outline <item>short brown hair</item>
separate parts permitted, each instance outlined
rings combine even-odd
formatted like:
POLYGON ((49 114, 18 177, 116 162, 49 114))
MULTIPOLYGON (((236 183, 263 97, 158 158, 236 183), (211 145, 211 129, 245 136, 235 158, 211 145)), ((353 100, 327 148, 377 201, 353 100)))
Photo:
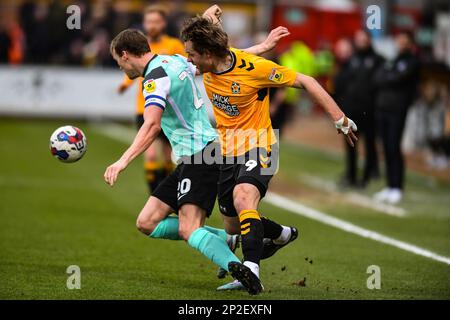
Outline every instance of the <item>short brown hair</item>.
POLYGON ((219 57, 226 57, 229 53, 228 40, 228 36, 219 26, 215 25, 209 20, 198 15, 196 17, 188 19, 183 26, 181 33, 181 38, 184 42, 191 41, 195 50, 201 54, 207 51, 219 57))
POLYGON ((168 12, 166 7, 162 5, 158 4, 151 4, 153 5, 148 5, 144 10, 144 15, 148 14, 149 13, 153 13, 155 12, 161 15, 162 18, 167 21, 167 18, 168 12))
POLYGON ((123 55, 123 51, 126 51, 131 54, 139 57, 151 51, 146 36, 140 31, 136 29, 126 29, 119 33, 112 41, 110 47, 110 51, 112 55, 114 51, 120 58, 123 55))

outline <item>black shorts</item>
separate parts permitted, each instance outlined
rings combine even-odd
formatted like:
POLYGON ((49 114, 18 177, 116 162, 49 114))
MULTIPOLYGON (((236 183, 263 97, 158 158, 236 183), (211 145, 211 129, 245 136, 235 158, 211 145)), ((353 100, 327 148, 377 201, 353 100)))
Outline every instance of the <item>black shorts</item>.
MULTIPOLYGON (((230 158, 224 157, 224 162, 220 167, 220 171, 218 187, 218 201, 220 212, 226 216, 233 217, 238 215, 234 206, 233 195, 234 188, 237 184, 244 183, 248 183, 254 185, 259 191, 261 200, 265 195, 270 181, 275 173, 274 170, 268 170, 267 167, 278 166, 278 158, 274 159, 271 153, 262 148, 256 148, 239 157, 230 158)), ((277 148, 277 144, 271 147, 277 148)))
MULTIPOLYGON (((137 129, 140 129, 144 122, 144 118, 142 114, 137 114, 136 117, 136 123, 137 129)), ((170 141, 169 140, 162 130, 160 130, 160 132, 157 137, 157 139, 159 139, 163 142, 169 145, 170 145, 170 141)))
POLYGON ((193 155, 189 158, 191 163, 183 163, 178 164, 175 170, 160 183, 152 195, 156 197, 171 207, 177 213, 179 208, 184 204, 194 204, 205 210, 208 218, 211 214, 214 207, 217 195, 217 185, 219 177, 219 164, 194 163, 194 158, 199 155, 193 155))

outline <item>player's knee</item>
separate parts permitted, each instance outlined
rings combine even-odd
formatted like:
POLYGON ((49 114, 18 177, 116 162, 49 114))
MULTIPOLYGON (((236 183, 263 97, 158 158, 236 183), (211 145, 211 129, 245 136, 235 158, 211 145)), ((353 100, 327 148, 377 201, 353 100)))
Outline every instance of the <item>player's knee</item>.
POLYGON ((150 219, 139 216, 137 219, 136 224, 137 229, 142 233, 146 235, 150 235, 156 227, 157 224, 156 224, 150 219))
POLYGON ((243 210, 254 209, 256 204, 255 203, 255 196, 252 191, 245 187, 241 187, 239 185, 235 187, 234 194, 233 202, 236 209, 238 213, 243 210))

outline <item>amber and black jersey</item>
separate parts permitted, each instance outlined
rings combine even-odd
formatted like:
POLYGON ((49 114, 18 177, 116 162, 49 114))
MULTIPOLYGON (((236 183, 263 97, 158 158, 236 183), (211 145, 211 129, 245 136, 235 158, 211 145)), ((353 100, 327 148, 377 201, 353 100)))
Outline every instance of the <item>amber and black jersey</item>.
POLYGON ((230 48, 230 54, 232 58, 232 64, 229 69, 219 73, 204 73, 203 78, 204 85, 208 96, 212 103, 222 147, 222 153, 226 156, 239 156, 256 147, 262 147, 270 150, 270 146, 276 142, 271 123, 269 111, 269 87, 293 86, 297 76, 296 72, 286 67, 281 66, 273 62, 237 49, 230 48))

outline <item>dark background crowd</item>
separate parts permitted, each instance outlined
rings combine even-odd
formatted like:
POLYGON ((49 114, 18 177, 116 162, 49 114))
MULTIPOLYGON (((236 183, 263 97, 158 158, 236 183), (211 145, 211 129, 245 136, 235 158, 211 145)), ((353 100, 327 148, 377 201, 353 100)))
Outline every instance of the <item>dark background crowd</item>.
MULTIPOLYGON (((6 9, 4 12, 3 21, 0 25, 0 62, 36 64, 56 64, 84 66, 116 66, 109 53, 109 42, 118 32, 130 27, 141 28, 142 20, 142 13, 138 10, 132 10, 115 5, 113 1, 96 1, 80 0, 67 3, 63 1, 54 0, 46 2, 31 1, 27 0, 10 10, 14 16, 6 16, 6 9), (82 29, 70 29, 65 26, 70 13, 66 12, 68 5, 77 5, 81 10, 82 29)), ((177 9, 176 3, 170 3, 168 26, 166 31, 169 35, 178 37, 179 27, 186 13, 177 9)))

